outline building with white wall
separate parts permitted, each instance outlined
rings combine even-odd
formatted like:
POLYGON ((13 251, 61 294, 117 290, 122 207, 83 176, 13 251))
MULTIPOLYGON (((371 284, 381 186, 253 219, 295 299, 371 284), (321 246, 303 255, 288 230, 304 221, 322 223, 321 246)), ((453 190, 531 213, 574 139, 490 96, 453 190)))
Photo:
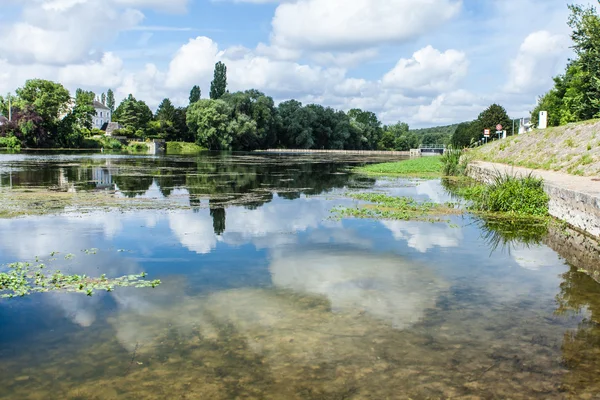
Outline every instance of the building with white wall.
POLYGON ((93 118, 93 128, 101 129, 106 124, 111 122, 111 110, 106 106, 100 102, 94 100, 93 105, 96 112, 95 116, 93 118))

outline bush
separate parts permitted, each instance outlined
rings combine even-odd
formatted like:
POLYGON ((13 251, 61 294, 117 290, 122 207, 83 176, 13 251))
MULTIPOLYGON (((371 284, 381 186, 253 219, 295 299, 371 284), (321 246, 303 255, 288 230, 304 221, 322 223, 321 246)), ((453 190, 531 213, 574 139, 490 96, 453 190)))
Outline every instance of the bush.
POLYGON ((20 150, 21 148, 21 141, 17 138, 13 136, 10 136, 6 137, 0 137, 0 148, 6 148, 14 150, 20 150))
POLYGON ((503 174, 497 173, 491 185, 477 185, 461 190, 460 194, 473 202, 472 208, 482 211, 495 212, 505 212, 523 215, 538 216, 547 216, 549 197, 544 191, 543 186, 543 180, 533 177, 531 174, 525 177, 516 177, 510 174, 503 174))
POLYGON ((452 146, 448 146, 447 150, 444 153, 440 159, 442 166, 442 171, 444 176, 461 176, 466 175, 466 171, 470 160, 469 156, 461 150, 453 148, 452 146))
POLYGON ((148 147, 146 143, 142 142, 130 142, 128 146, 127 145, 127 150, 130 151, 137 152, 148 151, 148 147))

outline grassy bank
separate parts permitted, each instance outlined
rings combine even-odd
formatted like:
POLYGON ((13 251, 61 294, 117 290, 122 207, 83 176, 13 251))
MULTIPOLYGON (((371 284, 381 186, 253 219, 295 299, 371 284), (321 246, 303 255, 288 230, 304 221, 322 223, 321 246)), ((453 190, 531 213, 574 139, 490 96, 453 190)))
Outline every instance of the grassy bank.
POLYGON ((436 178, 442 176, 442 168, 441 157, 435 156, 423 157, 409 159, 397 162, 374 164, 356 168, 353 172, 375 176, 398 176, 422 178, 436 178))
POLYGON ((167 154, 194 154, 208 150, 194 143, 184 142, 167 142, 167 154))
POLYGON ((469 152, 473 159, 477 160, 501 163, 535 169, 552 170, 582 176, 591 176, 600 174, 600 120, 592 120, 559 127, 549 128, 545 130, 538 130, 528 133, 493 142, 469 152))

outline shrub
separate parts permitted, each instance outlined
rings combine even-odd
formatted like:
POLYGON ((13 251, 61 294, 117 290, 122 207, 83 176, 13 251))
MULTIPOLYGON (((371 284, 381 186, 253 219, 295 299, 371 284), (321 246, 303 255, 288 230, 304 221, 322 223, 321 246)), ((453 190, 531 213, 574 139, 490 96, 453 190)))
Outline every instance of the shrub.
POLYGON ((17 137, 11 136, 7 136, 9 137, 0 137, 0 148, 6 148, 14 150, 20 150, 21 148, 21 142, 17 137))
POLYGON ((525 177, 516 177, 510 174, 505 174, 497 173, 491 185, 477 185, 461 190, 460 194, 473 202, 472 208, 482 211, 493 212, 505 212, 523 215, 538 216, 547 216, 549 197, 544 191, 543 186, 543 180, 533 177, 531 174, 525 177))
POLYGON ((443 175, 448 176, 455 176, 466 175, 466 172, 470 159, 468 155, 462 151, 449 146, 448 148, 440 159, 442 163, 442 169, 443 175))

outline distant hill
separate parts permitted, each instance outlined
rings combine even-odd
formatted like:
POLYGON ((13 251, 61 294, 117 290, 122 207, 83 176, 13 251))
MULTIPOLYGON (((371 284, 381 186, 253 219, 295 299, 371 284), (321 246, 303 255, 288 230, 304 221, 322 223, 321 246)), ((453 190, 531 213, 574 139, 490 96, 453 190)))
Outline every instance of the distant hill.
POLYGON ((456 129, 459 124, 453 124, 453 125, 433 127, 429 128, 417 129, 411 129, 410 132, 420 135, 431 134, 453 135, 456 129))

